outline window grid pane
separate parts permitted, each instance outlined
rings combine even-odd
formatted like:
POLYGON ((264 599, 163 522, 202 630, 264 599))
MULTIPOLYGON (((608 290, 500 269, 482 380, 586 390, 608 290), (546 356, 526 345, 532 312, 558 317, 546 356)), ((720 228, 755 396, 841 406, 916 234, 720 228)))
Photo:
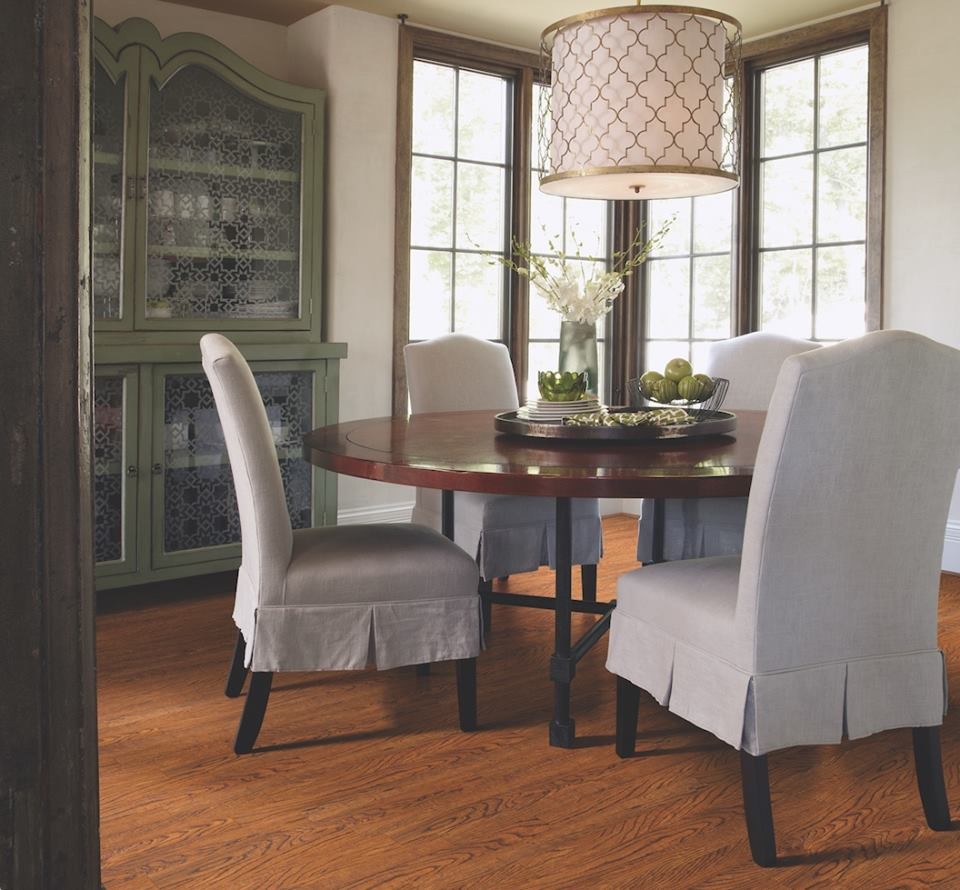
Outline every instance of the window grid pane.
POLYGON ((764 142, 758 170, 762 196, 759 234, 759 327, 793 336, 835 341, 860 334, 865 330, 866 287, 865 268, 867 148, 867 46, 820 54, 804 62, 772 68, 761 73, 764 142), (802 130, 804 137, 784 140, 768 122, 779 121, 794 136, 802 130), (794 109, 779 108, 778 99, 788 98, 794 109), (813 140, 807 151, 801 148, 808 132, 813 140), (797 124, 791 132, 788 118, 797 124))
POLYGON ((734 198, 736 190, 718 195, 647 202, 648 231, 654 231, 669 217, 675 215, 675 221, 663 244, 647 261, 643 270, 645 287, 646 338, 644 342, 643 369, 661 371, 671 358, 682 357, 692 362, 695 371, 703 370, 709 344, 732 336, 732 261, 731 252, 734 198))
POLYGON ((512 140, 509 117, 511 82, 508 78, 423 60, 415 60, 413 86, 409 340, 416 341, 456 331, 490 339, 502 338, 506 272, 494 258, 507 256, 509 196, 512 176, 508 146, 512 140))

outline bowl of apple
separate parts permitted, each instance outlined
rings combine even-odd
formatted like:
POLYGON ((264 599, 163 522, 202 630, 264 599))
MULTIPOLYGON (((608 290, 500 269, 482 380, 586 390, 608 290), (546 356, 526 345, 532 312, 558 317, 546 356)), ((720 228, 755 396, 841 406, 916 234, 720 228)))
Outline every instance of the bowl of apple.
POLYGON ((703 410, 718 410, 723 403, 729 383, 725 378, 713 378, 703 373, 696 373, 688 360, 681 358, 674 358, 667 363, 662 372, 651 370, 646 372, 638 378, 629 381, 633 396, 639 396, 640 400, 662 405, 685 407, 697 406, 703 410))

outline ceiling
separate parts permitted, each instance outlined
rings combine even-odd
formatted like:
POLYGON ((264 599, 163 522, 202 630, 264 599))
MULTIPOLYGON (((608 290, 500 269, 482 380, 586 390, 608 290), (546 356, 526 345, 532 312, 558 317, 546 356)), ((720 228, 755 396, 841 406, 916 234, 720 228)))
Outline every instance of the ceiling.
MULTIPOLYGON (((593 9, 617 5, 609 0, 594 2, 587 0, 346 0, 334 4, 311 0, 176 0, 185 5, 231 13, 286 25, 327 6, 340 5, 392 17, 404 12, 408 15, 410 24, 427 26, 521 47, 538 48, 540 31, 556 20, 593 9)), ((743 25, 745 38, 754 37, 864 6, 866 0, 704 0, 703 6, 727 13, 739 19, 743 25)), ((694 6, 698 0, 678 0, 694 6)))

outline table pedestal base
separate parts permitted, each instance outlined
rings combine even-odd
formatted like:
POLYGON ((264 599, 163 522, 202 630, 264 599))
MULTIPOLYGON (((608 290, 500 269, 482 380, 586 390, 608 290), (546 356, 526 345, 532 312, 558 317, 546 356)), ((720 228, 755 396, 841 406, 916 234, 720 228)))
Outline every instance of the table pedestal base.
MULTIPOLYGON (((568 748, 575 747, 575 721, 570 712, 571 685, 576 673, 576 665, 602 637, 608 629, 616 602, 598 602, 594 599, 573 600, 571 591, 572 519, 571 498, 559 497, 556 501, 555 597, 492 592, 489 582, 481 582, 484 615, 489 614, 490 604, 496 604, 551 609, 555 615, 555 639, 554 652, 550 660, 549 675, 554 685, 554 715, 549 727, 549 741, 551 746, 568 748), (571 616, 573 612, 595 614, 601 616, 576 643, 571 643, 571 616)), ((444 490, 442 496, 442 531, 449 538, 453 538, 454 499, 452 491, 444 490)))
MULTIPOLYGON (((549 744, 554 747, 571 748, 575 747, 575 720, 569 717, 566 723, 559 723, 553 720, 549 725, 549 744)), ((569 695, 569 686, 566 693, 569 695)))

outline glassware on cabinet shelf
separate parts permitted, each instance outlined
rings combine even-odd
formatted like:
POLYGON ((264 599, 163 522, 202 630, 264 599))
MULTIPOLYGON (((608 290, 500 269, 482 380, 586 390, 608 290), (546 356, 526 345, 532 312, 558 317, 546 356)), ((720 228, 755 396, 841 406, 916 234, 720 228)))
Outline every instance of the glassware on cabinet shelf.
POLYGON ((169 281, 147 274, 147 318, 158 318, 170 303, 172 316, 183 319, 296 318, 300 310, 300 165, 302 121, 297 113, 267 106, 242 93, 203 67, 185 66, 160 88, 152 84, 148 156, 151 192, 147 220, 148 255, 165 260, 169 281), (259 282, 275 282, 270 299, 259 282))

